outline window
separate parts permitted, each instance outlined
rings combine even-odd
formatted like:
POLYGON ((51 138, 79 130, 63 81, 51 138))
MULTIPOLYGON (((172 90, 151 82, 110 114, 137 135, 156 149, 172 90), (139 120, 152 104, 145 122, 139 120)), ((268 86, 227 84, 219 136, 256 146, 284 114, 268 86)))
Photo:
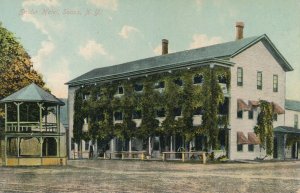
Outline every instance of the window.
POLYGON ((194 76, 193 83, 194 84, 199 84, 203 83, 203 75, 199 74, 197 74, 194 76))
POLYGON ((124 94, 124 90, 122 86, 119 86, 118 89, 118 94, 124 94))
POLYGON ((242 119, 243 117, 243 111, 241 110, 242 111, 237 111, 237 118, 238 118, 242 119))
POLYGON ((273 114, 273 121, 277 121, 278 115, 277 114, 273 114))
POLYGON ((183 85, 183 81, 179 78, 178 78, 174 80, 174 83, 179 86, 182 86, 183 85))
POLYGON ((248 111, 248 119, 253 119, 253 110, 249 110, 251 111, 248 111))
POLYGON ((162 109, 157 110, 157 117, 165 117, 165 112, 164 108, 160 108, 162 109))
POLYGON ((278 92, 278 75, 273 75, 273 92, 278 92))
POLYGON ((226 77, 224 76, 219 75, 218 78, 218 82, 221 83, 226 84, 226 77))
POLYGON ((238 152, 242 152, 243 150, 243 144, 238 144, 237 146, 237 150, 238 152))
POLYGON ((99 100, 101 96, 101 94, 102 93, 98 92, 96 94, 96 99, 99 100))
POLYGON ((257 73, 257 88, 258 90, 262 90, 262 73, 263 72, 259 71, 257 73))
POLYGON ((254 145, 252 144, 248 144, 248 150, 249 152, 253 152, 254 150, 254 145))
POLYGON ((156 82, 154 85, 154 88, 157 89, 164 88, 165 86, 165 85, 164 81, 158 81, 160 82, 156 82))
POLYGON ((237 69, 237 86, 243 86, 243 68, 239 67, 237 69))
POLYGON ((141 92, 143 89, 143 85, 138 83, 134 85, 134 90, 137 92, 141 92))
POLYGON ((174 111, 174 116, 181 116, 181 108, 175 108, 174 111))
POLYGON ((294 116, 294 127, 297 128, 298 128, 298 115, 296 113, 294 116))
POLYGON ((198 107, 194 109, 193 115, 203 115, 203 111, 202 107, 198 107))
POLYGON ((142 115, 141 110, 136 110, 134 111, 133 112, 133 116, 132 114, 133 118, 134 119, 141 119, 142 115))
POLYGON ((96 121, 100 121, 104 120, 104 114, 102 113, 100 113, 96 115, 96 121))
POLYGON ((118 121, 123 120, 123 116, 122 112, 115 112, 114 115, 115 121, 118 121))
POLYGON ((84 94, 83 97, 84 100, 88 100, 90 96, 88 95, 90 94, 84 94))

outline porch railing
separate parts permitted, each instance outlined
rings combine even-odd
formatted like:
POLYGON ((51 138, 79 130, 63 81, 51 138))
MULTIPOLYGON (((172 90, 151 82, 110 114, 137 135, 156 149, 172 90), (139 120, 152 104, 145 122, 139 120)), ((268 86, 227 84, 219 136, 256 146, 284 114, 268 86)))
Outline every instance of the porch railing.
POLYGON ((16 122, 7 122, 7 128, 6 132, 21 132, 19 133, 28 132, 41 132, 39 131, 46 132, 57 132, 57 124, 55 123, 42 123, 42 129, 40 129, 40 122, 20 122, 19 127, 20 125, 19 131, 18 128, 18 123, 16 122))

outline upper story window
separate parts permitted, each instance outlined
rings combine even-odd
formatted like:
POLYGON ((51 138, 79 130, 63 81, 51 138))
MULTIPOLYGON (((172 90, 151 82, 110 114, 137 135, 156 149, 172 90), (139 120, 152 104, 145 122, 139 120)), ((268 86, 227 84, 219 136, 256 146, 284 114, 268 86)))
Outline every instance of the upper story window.
POLYGON ((174 83, 179 86, 183 86, 183 80, 179 78, 178 78, 174 80, 174 83))
POLYGON ((174 111, 174 115, 177 116, 181 116, 181 108, 179 107, 177 108, 175 108, 174 111))
POLYGON ((254 110, 253 112, 253 110, 249 110, 248 113, 248 119, 253 119, 254 110))
POLYGON ((238 110, 237 113, 237 118, 238 118, 242 119, 243 117, 243 111, 242 110, 238 110))
POLYGON ((262 90, 262 85, 263 87, 262 82, 262 73, 263 72, 259 71, 257 73, 257 89, 262 90))
POLYGON ((141 92, 143 89, 143 84, 137 83, 135 84, 134 85, 134 90, 137 92, 141 92))
POLYGON ((194 109, 193 115, 203 115, 204 112, 202 107, 198 107, 194 109))
POLYGON ((101 95, 100 91, 96 93, 96 99, 99 100, 101 96, 101 95))
POLYGON ((141 119, 142 117, 142 115, 141 110, 136 110, 132 112, 134 113, 132 115, 133 119, 141 119))
POLYGON ((121 112, 114 112, 114 116, 116 122, 117 121, 123 120, 123 113, 121 112))
POLYGON ((117 94, 124 94, 124 90, 123 86, 118 86, 117 94))
POLYGON ((273 92, 278 92, 278 75, 273 75, 273 92))
POLYGON ((237 86, 243 86, 243 68, 239 67, 237 69, 237 86))
POLYGON ((165 85, 164 81, 158 81, 160 82, 156 82, 154 85, 155 90, 156 89, 160 89, 165 87, 165 85))
POLYGON ((277 121, 278 117, 278 115, 277 114, 273 114, 273 121, 277 121))
POLYGON ((203 83, 203 75, 201 74, 196 74, 193 79, 193 84, 199 84, 203 83))
POLYGON ((88 100, 90 96, 89 94, 84 94, 83 97, 84 100, 88 100))
POLYGON ((298 128, 298 114, 295 114, 294 117, 294 127, 297 128, 298 128))
POLYGON ((219 76, 218 77, 218 82, 221 83, 226 84, 226 77, 221 75, 219 76))
POLYGON ((162 108, 158 110, 157 110, 156 114, 157 112, 157 117, 165 117, 165 110, 166 109, 162 108))

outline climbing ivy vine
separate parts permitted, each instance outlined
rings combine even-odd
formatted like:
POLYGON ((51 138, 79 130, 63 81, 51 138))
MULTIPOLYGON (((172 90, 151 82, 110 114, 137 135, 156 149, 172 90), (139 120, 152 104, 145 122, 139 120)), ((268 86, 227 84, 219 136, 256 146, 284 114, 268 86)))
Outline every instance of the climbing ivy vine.
POLYGON ((218 82, 219 77, 226 79, 227 89, 230 85, 230 73, 229 69, 221 67, 216 67, 212 68, 206 67, 201 67, 188 70, 181 70, 152 75, 145 77, 133 78, 129 80, 116 81, 99 85, 89 85, 78 89, 75 94, 74 111, 74 137, 77 142, 84 138, 108 140, 116 136, 121 139, 128 139, 135 137, 142 139, 155 136, 169 136, 178 134, 184 137, 185 142, 191 141, 196 135, 203 134, 208 135, 208 145, 214 148, 217 147, 218 140, 219 126, 227 124, 225 119, 220 120, 218 116, 218 111, 219 105, 223 103, 224 99, 223 93, 218 82), (195 127, 193 124, 193 114, 196 108, 202 108, 204 112, 202 118, 202 125, 195 127), (142 116, 139 128, 132 119, 132 115, 133 111, 141 111, 142 116), (115 111, 120 111, 124 114, 122 123, 114 124, 113 117, 115 111), (157 110, 165 110, 165 118, 161 125, 157 119, 157 110), (203 76, 203 83, 196 85, 193 84, 193 76, 198 75, 203 76), (86 133, 81 130, 86 116, 88 117, 89 125, 89 131, 86 133), (143 85, 143 92, 134 92, 134 83, 139 83, 143 85), (124 87, 124 94, 120 97, 115 96, 118 86, 124 87), (180 117, 175 119, 175 108, 180 108, 182 113, 180 117), (164 89, 155 89, 155 83, 164 82, 164 89), (89 95, 89 99, 84 99, 84 95, 89 95), (182 81, 182 85, 178 84, 178 80, 182 81))
POLYGON ((257 125, 254 128, 255 133, 257 134, 261 142, 262 147, 266 149, 266 151, 267 155, 271 155, 273 152, 273 109, 272 104, 266 101, 262 100, 260 102, 259 108, 260 106, 260 112, 258 115, 257 121, 257 125))

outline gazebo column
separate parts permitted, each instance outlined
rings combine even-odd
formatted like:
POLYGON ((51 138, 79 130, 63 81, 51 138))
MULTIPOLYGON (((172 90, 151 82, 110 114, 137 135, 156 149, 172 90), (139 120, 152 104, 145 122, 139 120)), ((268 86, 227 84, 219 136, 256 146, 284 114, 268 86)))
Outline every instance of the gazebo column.
POLYGON ((3 159, 4 157, 3 162, 5 164, 2 164, 6 166, 7 164, 7 137, 5 134, 4 145, 4 154, 3 159))
POLYGON ((57 154, 59 158, 60 156, 60 107, 58 104, 56 107, 56 120, 57 128, 57 132, 59 135, 59 137, 57 139, 57 154))
POLYGON ((57 137, 55 138, 56 142, 57 153, 57 157, 60 157, 59 148, 60 150, 59 145, 59 137, 57 137))
POLYGON ((17 137, 17 157, 21 156, 20 155, 20 137, 17 137))
POLYGON ((5 103, 5 132, 7 132, 7 103, 5 103))
POLYGON ((17 132, 20 132, 20 106, 22 103, 23 102, 18 103, 17 102, 13 103, 17 106, 17 132))
POLYGON ((39 107, 39 117, 40 125, 39 123, 40 131, 41 133, 42 131, 42 121, 43 121, 42 117, 43 103, 37 103, 39 107))
POLYGON ((40 157, 43 157, 43 141, 44 141, 43 137, 40 137, 40 157))

